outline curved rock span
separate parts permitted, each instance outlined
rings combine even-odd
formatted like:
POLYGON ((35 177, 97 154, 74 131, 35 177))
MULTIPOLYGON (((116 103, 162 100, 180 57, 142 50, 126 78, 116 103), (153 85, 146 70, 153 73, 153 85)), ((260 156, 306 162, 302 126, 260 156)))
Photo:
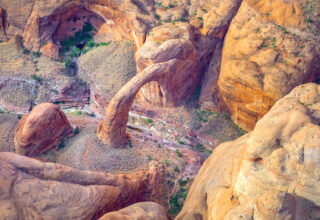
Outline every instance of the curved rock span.
POLYGON ((132 104, 136 95, 142 86, 151 81, 157 81, 163 77, 165 77, 167 73, 173 73, 172 69, 176 67, 182 62, 176 59, 171 60, 163 63, 155 64, 146 68, 143 72, 139 74, 134 77, 123 87, 120 90, 110 102, 106 111, 105 119, 99 123, 97 130, 97 134, 99 139, 101 139, 103 143, 108 145, 108 147, 119 147, 123 145, 127 142, 126 130, 126 126, 128 121, 128 115, 132 104))
POLYGON ((320 86, 315 84, 305 84, 295 88, 292 92, 277 102, 272 108, 257 124, 252 132, 234 141, 218 146, 208 160, 204 163, 191 187, 183 209, 176 219, 180 220, 193 219, 223 220, 230 219, 293 219, 297 220, 306 219, 320 219, 320 188, 318 183, 320 171, 319 159, 320 155, 320 86))
POLYGON ((132 175, 116 175, 100 172, 82 171, 59 164, 50 163, 46 163, 13 153, 6 153, 2 152, 0 155, 0 219, 81 219, 85 220, 90 219, 96 219, 108 212, 114 211, 144 199, 144 195, 148 194, 149 185, 152 180, 153 175, 153 171, 147 172, 138 172, 132 175))
POLYGON ((73 130, 66 117, 64 113, 60 110, 59 106, 49 103, 38 104, 29 114, 23 116, 20 121, 16 128, 14 140, 16 152, 28 156, 34 156, 38 155, 54 146, 59 144, 61 140, 71 134, 72 134, 73 130))

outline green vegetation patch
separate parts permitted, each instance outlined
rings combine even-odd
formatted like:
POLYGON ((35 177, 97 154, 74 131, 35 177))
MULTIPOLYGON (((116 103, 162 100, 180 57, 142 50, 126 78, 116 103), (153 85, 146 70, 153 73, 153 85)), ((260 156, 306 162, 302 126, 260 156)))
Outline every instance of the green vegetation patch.
POLYGON ((190 179, 188 177, 187 179, 181 180, 178 181, 179 187, 178 191, 170 197, 170 205, 169 214, 172 216, 176 216, 181 210, 187 196, 188 191, 186 188, 186 186, 190 179))

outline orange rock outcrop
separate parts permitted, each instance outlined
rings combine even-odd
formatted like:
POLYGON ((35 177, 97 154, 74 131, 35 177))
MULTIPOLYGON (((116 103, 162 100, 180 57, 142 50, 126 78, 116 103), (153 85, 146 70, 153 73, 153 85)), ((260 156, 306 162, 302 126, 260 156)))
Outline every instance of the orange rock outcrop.
POLYGON ((320 202, 319 194, 320 190, 318 182, 319 174, 320 126, 320 86, 315 84, 305 84, 295 88, 292 92, 277 102, 272 108, 257 124, 252 132, 234 141, 223 144, 217 147, 213 153, 203 165, 190 189, 183 209, 176 219, 207 219, 213 220, 242 218, 247 219, 315 219, 319 218, 320 202))
POLYGON ((72 134, 73 130, 66 117, 62 111, 60 110, 59 106, 49 103, 44 103, 37 106, 28 114, 23 116, 16 128, 14 140, 16 152, 23 155, 30 156, 34 156, 38 155, 47 150, 51 148, 55 145, 58 146, 61 140, 71 134, 72 134))
MULTIPOLYGON (((218 87, 220 98, 220 103, 226 106, 225 110, 230 112, 234 121, 243 128, 247 130, 251 130, 262 116, 267 113, 276 101, 291 91, 294 87, 303 83, 316 81, 319 77, 319 52, 318 45, 320 41, 317 33, 320 27, 314 26, 306 25, 308 16, 303 10, 307 1, 283 1, 279 0, 271 1, 259 1, 249 0, 242 2, 240 9, 231 24, 225 39, 223 49, 220 75, 218 83, 218 87)), ((320 4, 315 1, 312 4, 320 4)), ((312 6, 316 9, 316 5, 312 6)))
MULTIPOLYGON (((152 181, 153 172, 138 172, 132 175, 117 175, 100 172, 82 171, 73 168, 58 164, 50 163, 44 163, 31 158, 12 153, 1 152, 0 155, 0 219, 81 219, 85 220, 90 219, 97 219, 106 213, 120 209, 133 203, 141 201, 149 188, 150 181, 152 181)), ((162 206, 158 211, 163 212, 162 206)))
POLYGON ((118 211, 108 213, 99 219, 100 220, 130 220, 134 219, 153 220, 171 220, 171 218, 168 214, 166 208, 156 203, 152 202, 143 202, 141 203, 137 203, 128 207, 125 208, 118 211))

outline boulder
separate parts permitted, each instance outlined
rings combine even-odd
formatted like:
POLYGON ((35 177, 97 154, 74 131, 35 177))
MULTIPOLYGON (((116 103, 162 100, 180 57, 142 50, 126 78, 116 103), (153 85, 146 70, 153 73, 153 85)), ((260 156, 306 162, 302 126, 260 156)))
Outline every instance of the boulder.
POLYGON ((51 41, 49 42, 40 49, 40 52, 43 54, 56 60, 58 60, 59 56, 59 47, 51 41))
POLYGON ((59 106, 49 103, 43 103, 35 107, 29 114, 22 116, 20 121, 16 128, 14 140, 16 152, 23 155, 30 156, 34 156, 38 155, 54 146, 59 144, 61 140, 71 134, 72 134, 73 130, 66 117, 64 113, 60 110, 59 106))
POLYGON ((217 147, 213 153, 203 165, 189 191, 184 207, 176 219, 208 219, 212 220, 225 219, 297 219, 316 219, 320 217, 320 190, 318 182, 319 177, 320 139, 320 86, 315 84, 305 84, 295 88, 292 92, 278 101, 272 108, 257 124, 252 132, 234 141, 223 144, 217 147))

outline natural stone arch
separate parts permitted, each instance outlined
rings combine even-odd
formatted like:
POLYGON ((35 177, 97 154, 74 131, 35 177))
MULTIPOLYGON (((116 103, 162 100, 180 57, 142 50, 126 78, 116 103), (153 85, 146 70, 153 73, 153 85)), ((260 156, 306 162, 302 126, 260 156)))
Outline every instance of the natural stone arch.
POLYGON ((161 86, 161 82, 164 77, 167 77, 166 73, 167 74, 173 73, 172 68, 176 68, 176 66, 183 63, 183 61, 176 59, 172 59, 172 60, 165 62, 152 65, 146 68, 142 73, 138 74, 134 77, 123 87, 120 90, 111 101, 106 111, 105 119, 99 123, 97 130, 98 138, 102 140, 102 142, 110 147, 119 147, 123 145, 127 142, 126 127, 127 125, 129 112, 132 104, 138 92, 142 86, 149 82, 154 81, 158 82, 161 86))
POLYGON ((27 48, 37 51, 41 49, 46 43, 51 43, 57 39, 53 39, 61 23, 66 17, 71 15, 78 10, 84 10, 104 20, 105 26, 101 26, 105 32, 115 33, 116 40, 125 39, 132 39, 133 25, 129 18, 126 17, 120 9, 120 5, 115 1, 109 1, 105 3, 97 3, 89 0, 83 1, 65 0, 60 2, 55 2, 54 6, 42 1, 37 1, 34 6, 34 8, 28 20, 23 34, 24 44, 27 48))

